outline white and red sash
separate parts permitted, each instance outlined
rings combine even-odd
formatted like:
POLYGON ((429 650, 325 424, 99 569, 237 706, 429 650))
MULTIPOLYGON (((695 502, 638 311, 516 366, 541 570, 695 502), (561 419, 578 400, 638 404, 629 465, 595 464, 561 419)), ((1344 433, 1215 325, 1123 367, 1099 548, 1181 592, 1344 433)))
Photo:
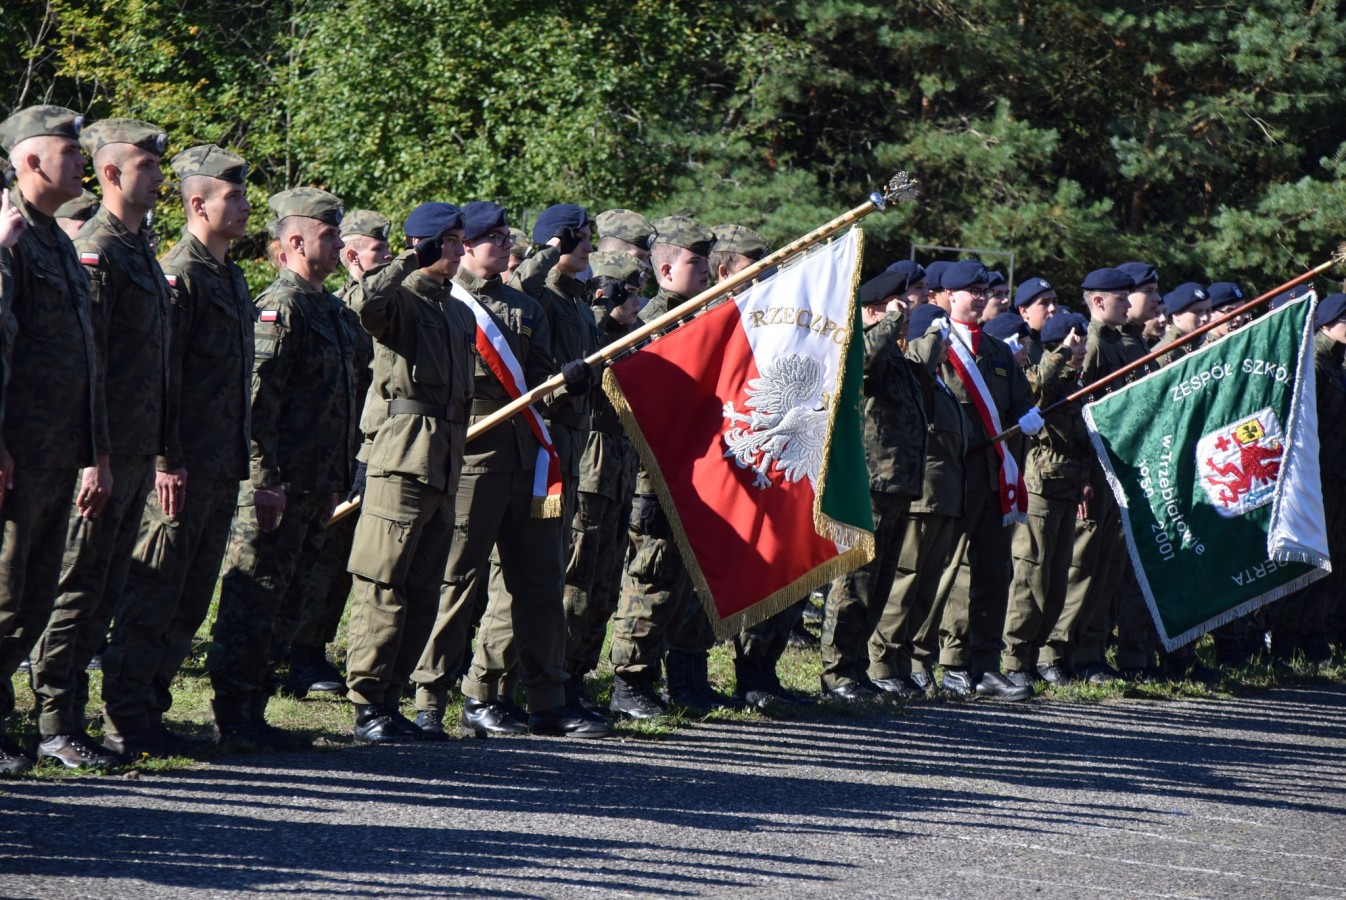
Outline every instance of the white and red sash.
MULTIPOLYGON (((952 321, 952 328, 955 336, 948 359, 972 402, 988 435, 993 436, 1001 433, 1003 429, 993 397, 971 350, 971 335, 967 325, 952 321)), ((995 442, 993 446, 1001 461, 999 472, 999 493, 1004 525, 1015 522, 1026 522, 1027 491, 1016 461, 1003 442, 995 442)))
MULTIPOLYGON (((517 399, 529 390, 521 366, 507 340, 493 318, 472 294, 456 283, 450 282, 452 295, 468 307, 476 320, 476 346, 484 361, 512 399, 517 399)), ((532 513, 535 518, 556 518, 561 516, 562 481, 559 458, 544 421, 531 404, 520 413, 527 423, 540 445, 534 473, 532 513)))

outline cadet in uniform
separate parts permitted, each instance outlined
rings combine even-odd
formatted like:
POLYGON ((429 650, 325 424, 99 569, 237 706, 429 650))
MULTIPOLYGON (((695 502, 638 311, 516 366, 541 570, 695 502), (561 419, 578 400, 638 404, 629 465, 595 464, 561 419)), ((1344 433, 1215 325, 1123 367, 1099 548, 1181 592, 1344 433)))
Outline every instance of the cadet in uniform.
POLYGON ((1016 310, 1028 327, 1028 336, 1021 341, 1028 352, 1027 358, 1029 366, 1037 366, 1043 355, 1041 344, 1040 333, 1045 324, 1058 310, 1058 297, 1051 284, 1041 277, 1033 277, 1023 281, 1015 291, 1014 302, 1016 310))
MULTIPOLYGON (((289 665, 288 690, 300 697, 311 693, 334 694, 344 691, 343 677, 327 657, 326 648, 335 638, 353 584, 347 568, 353 537, 362 507, 328 527, 321 552, 308 586, 309 598, 287 654, 272 654, 288 656, 289 665)), ((339 233, 344 244, 340 256, 349 278, 337 295, 343 302, 343 311, 356 338, 356 393, 355 422, 363 423, 363 412, 371 383, 374 343, 352 309, 356 286, 365 273, 392 260, 389 250, 390 219, 376 212, 368 210, 352 210, 343 215, 339 233)), ((364 462, 360 459, 363 427, 359 427, 352 436, 352 456, 357 460, 355 478, 345 499, 351 500, 364 492, 364 462)))
POLYGON ((125 585, 147 495, 153 488, 166 506, 176 511, 185 482, 182 470, 156 472, 155 459, 164 455, 169 407, 170 300, 168 283, 143 234, 141 224, 157 202, 164 177, 159 161, 167 138, 155 125, 129 119, 105 119, 83 130, 80 142, 91 159, 102 190, 103 204, 74 243, 90 276, 93 317, 104 372, 113 483, 109 501, 99 518, 89 519, 73 508, 56 602, 32 664, 32 683, 40 704, 38 758, 52 758, 69 767, 115 765, 117 756, 99 751, 90 756, 81 744, 87 698, 87 664, 103 644, 125 585))
POLYGON ((58 226, 74 241, 86 222, 92 218, 97 211, 100 204, 98 196, 88 190, 84 190, 79 197, 62 205, 56 212, 55 217, 58 226))
POLYGON ((918 306, 929 303, 929 286, 926 270, 913 260, 899 260, 888 267, 885 272, 895 276, 894 288, 899 291, 898 296, 899 302, 905 306, 904 315, 908 315, 918 306))
POLYGON ((171 335, 169 345, 169 414, 164 451, 156 462, 168 488, 147 493, 127 584, 103 658, 105 746, 129 758, 185 751, 191 744, 163 727, 162 717, 172 704, 170 685, 208 611, 220 571, 237 502, 239 482, 248 474, 254 307, 241 269, 228 257, 230 242, 245 236, 251 208, 246 197, 247 162, 215 145, 202 145, 180 152, 170 163, 179 181, 187 221, 185 234, 162 261, 171 296, 171 335))
MULTIPOLYGON (((909 362, 899 346, 907 322, 896 301, 894 273, 885 273, 860 287, 861 317, 864 326, 863 437, 874 523, 875 555, 873 561, 835 580, 826 598, 821 639, 822 672, 821 687, 825 698, 848 701, 879 700, 884 694, 868 679, 868 644, 886 607, 896 571, 910 503, 921 495, 926 453, 927 423, 916 363, 909 362)), ((917 692, 902 679, 891 679, 887 693, 905 697, 917 692)))
POLYGON ((616 208, 601 213, 594 222, 594 227, 599 237, 598 250, 605 252, 619 252, 628 254, 647 264, 650 259, 650 242, 654 232, 654 226, 647 218, 631 210, 616 208))
MULTIPOLYGON (((463 725, 479 732, 523 732, 599 737, 609 734, 607 726, 568 709, 565 704, 563 573, 559 512, 534 495, 535 468, 539 463, 540 441, 520 414, 468 443, 455 504, 454 542, 450 552, 433 632, 415 673, 418 714, 442 714, 452 682, 457 677, 471 632, 479 616, 477 596, 493 545, 500 556, 505 591, 512 600, 508 621, 494 621, 488 613, 481 622, 481 643, 504 647, 509 641, 489 636, 493 629, 510 631, 517 654, 520 678, 532 712, 526 727, 501 703, 499 680, 506 673, 497 661, 477 653, 464 683, 463 725)), ((479 200, 463 207, 465 255, 453 282, 475 299, 485 322, 498 332, 499 357, 478 355, 470 423, 504 407, 513 397, 492 367, 499 365, 517 373, 527 387, 541 383, 554 373, 547 316, 536 300, 502 283, 499 276, 506 270, 510 239, 503 207, 479 200)), ((593 378, 581 361, 577 367, 567 363, 567 390, 578 394, 589 390, 593 378)))
POLYGON ((355 584, 347 656, 348 696, 355 705, 355 741, 382 744, 417 737, 445 739, 440 715, 425 712, 413 726, 397 710, 403 687, 420 658, 435 619, 441 582, 453 534, 454 502, 461 470, 475 365, 475 322, 466 307, 450 295, 449 280, 456 274, 463 252, 462 211, 447 203, 425 203, 414 209, 405 228, 418 237, 415 247, 365 277, 352 296, 352 307, 376 343, 373 392, 387 416, 372 429, 364 502, 349 561, 355 584))
MULTIPOLYGON (((8 230, 12 247, 0 251, 0 278, 5 282, 2 325, 8 346, 0 455, 5 490, 0 512, 0 771, 14 773, 30 768, 32 760, 4 735, 4 723, 16 705, 11 679, 46 627, 57 589, 71 508, 63 500, 74 492, 76 510, 96 518, 106 505, 112 487, 106 412, 89 297, 89 279, 69 238, 57 226, 52 215, 62 204, 79 196, 85 160, 78 141, 82 119, 74 111, 54 106, 27 107, 0 123, 0 145, 14 163, 16 191, 8 195, 12 210, 0 230, 8 230), (24 224, 13 219, 16 210, 24 224)), ((82 733, 82 729, 66 743, 80 762, 109 759, 82 733)))
POLYGON ((272 196, 267 203, 277 219, 285 266, 258 298, 252 400, 250 480, 240 493, 207 664, 214 693, 212 705, 218 742, 274 747, 295 746, 298 738, 266 723, 264 713, 273 686, 268 683, 268 661, 277 622, 294 621, 294 610, 303 608, 306 580, 320 552, 329 516, 352 481, 351 437, 356 399, 355 340, 338 299, 323 288, 323 281, 337 269, 342 242, 338 233, 344 210, 339 198, 315 188, 295 188, 272 196))

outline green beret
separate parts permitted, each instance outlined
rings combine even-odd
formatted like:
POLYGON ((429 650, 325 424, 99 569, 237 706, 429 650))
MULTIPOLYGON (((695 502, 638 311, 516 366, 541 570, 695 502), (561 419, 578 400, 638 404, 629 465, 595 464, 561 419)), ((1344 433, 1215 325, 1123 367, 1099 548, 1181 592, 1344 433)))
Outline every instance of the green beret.
POLYGON ((715 241, 715 236, 712 231, 690 217, 674 215, 662 218, 652 223, 655 233, 654 243, 664 243, 683 248, 700 255, 708 255, 715 241))
POLYGON ((313 187, 298 187, 272 195, 267 204, 278 221, 294 216, 310 218, 335 226, 340 226, 343 220, 345 210, 341 200, 331 193, 313 187))
POLYGON ((718 225, 712 229, 715 240, 715 250, 735 253, 759 260, 769 253, 769 245, 760 234, 743 226, 732 224, 718 225))
POLYGON ((248 164, 244 159, 214 144, 204 144, 189 148, 175 155, 169 163, 175 175, 180 179, 196 176, 205 176, 240 185, 244 184, 248 170, 248 164))
POLYGON ((67 108, 50 105, 27 107, 15 113, 0 123, 0 145, 7 154, 19 143, 31 137, 54 135, 78 140, 83 126, 83 116, 67 108))
POLYGON ((623 281, 638 289, 643 286, 650 270, 644 262, 628 253, 617 251, 602 251, 592 253, 589 258, 589 264, 594 277, 607 277, 623 281))
POLYGON ((510 227, 508 230, 513 240, 510 251, 511 255, 521 259, 526 258, 535 245, 530 237, 522 229, 510 227))
POLYGON ((84 190, 80 197, 71 200, 60 206, 54 213, 54 218, 65 218, 86 221, 92 218, 100 205, 100 200, 98 196, 88 190, 84 190))
POLYGON ((340 235, 344 238, 348 236, 361 235, 384 241, 388 240, 392 224, 390 219, 377 212, 369 210, 352 210, 341 220, 340 235))
POLYGON ((654 233, 654 226, 647 218, 631 210, 618 208, 605 211, 594 220, 599 237, 613 237, 644 248, 648 248, 650 236, 654 233))
POLYGON ((158 126, 142 121, 125 118, 101 119, 80 132, 80 143, 86 154, 92 158, 97 151, 107 145, 123 143, 133 145, 149 153, 162 155, 167 145, 167 136, 158 126))

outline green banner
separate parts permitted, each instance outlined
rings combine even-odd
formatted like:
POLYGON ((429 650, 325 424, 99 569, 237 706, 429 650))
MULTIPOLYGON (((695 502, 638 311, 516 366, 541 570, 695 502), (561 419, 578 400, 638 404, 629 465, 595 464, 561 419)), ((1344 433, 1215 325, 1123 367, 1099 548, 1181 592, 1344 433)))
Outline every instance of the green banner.
POLYGON ((1319 476, 1312 337, 1314 300, 1310 297, 1287 306, 1086 407, 1085 416, 1094 445, 1121 507, 1125 536, 1138 579, 1165 647, 1170 650, 1326 575, 1327 557, 1319 476))

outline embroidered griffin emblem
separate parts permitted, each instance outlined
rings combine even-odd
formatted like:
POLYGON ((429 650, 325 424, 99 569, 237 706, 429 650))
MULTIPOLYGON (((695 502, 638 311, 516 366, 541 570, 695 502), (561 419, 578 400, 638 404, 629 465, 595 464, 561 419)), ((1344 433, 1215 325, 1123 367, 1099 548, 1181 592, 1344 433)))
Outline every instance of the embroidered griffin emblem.
POLYGON ((807 476, 815 491, 822 464, 828 424, 828 412, 825 405, 820 409, 812 408, 823 380, 823 367, 818 361, 806 356, 792 354, 775 359, 764 366, 760 376, 747 382, 744 413, 737 412, 733 401, 723 404, 724 417, 732 424, 723 436, 727 449, 723 457, 733 460, 740 468, 751 469, 755 474, 754 486, 763 491, 772 485, 768 473, 773 466, 789 483, 798 482, 807 476))

